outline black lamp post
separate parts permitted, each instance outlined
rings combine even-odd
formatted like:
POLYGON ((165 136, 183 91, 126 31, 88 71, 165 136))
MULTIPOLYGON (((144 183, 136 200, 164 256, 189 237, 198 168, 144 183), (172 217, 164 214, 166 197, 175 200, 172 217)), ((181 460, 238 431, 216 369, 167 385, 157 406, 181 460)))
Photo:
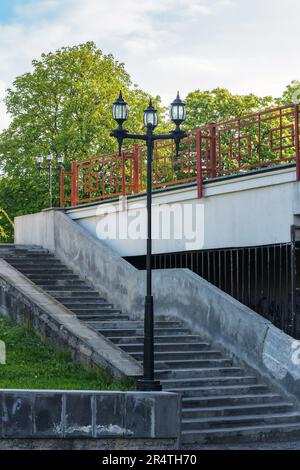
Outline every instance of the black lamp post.
POLYGON ((49 206, 51 209, 52 205, 52 182, 53 170, 60 171, 63 169, 63 162, 64 160, 62 155, 58 154, 57 157, 57 161, 58 165, 53 167, 52 162, 53 158, 51 152, 48 152, 46 159, 47 161, 47 165, 43 167, 43 157, 40 153, 37 158, 37 169, 40 176, 42 171, 47 171, 48 175, 48 182, 49 202, 49 206))
POLYGON ((147 129, 145 134, 131 134, 122 127, 129 114, 128 107, 120 92, 118 99, 114 102, 112 110, 113 116, 119 127, 109 134, 117 139, 119 146, 119 154, 121 155, 122 144, 124 139, 129 139, 142 140, 146 142, 147 150, 147 243, 146 266, 147 276, 145 304, 144 333, 144 358, 143 362, 144 372, 143 378, 138 381, 139 389, 143 391, 157 391, 161 390, 161 386, 160 382, 154 379, 154 337, 153 314, 152 277, 152 268, 151 264, 152 250, 151 209, 152 205, 152 163, 154 142, 157 140, 170 139, 174 139, 176 146, 176 153, 178 156, 180 140, 187 136, 184 132, 180 130, 180 126, 186 117, 185 102, 181 100, 178 92, 176 99, 171 103, 170 110, 170 116, 176 126, 175 130, 167 134, 154 134, 154 130, 158 123, 157 110, 153 107, 151 98, 147 109, 144 112, 144 123, 147 129))

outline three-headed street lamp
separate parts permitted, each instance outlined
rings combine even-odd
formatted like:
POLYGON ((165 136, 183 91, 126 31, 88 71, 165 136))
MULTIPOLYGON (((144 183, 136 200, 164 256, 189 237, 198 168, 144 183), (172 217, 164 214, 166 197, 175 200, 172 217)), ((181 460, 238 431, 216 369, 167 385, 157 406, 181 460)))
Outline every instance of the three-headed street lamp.
POLYGON ((39 176, 41 176, 41 172, 45 170, 48 174, 48 181, 49 203, 49 207, 52 208, 52 182, 53 170, 57 171, 61 171, 64 167, 63 166, 64 159, 62 155, 58 154, 57 157, 57 165, 53 166, 52 161, 53 161, 53 157, 51 153, 52 152, 48 152, 46 157, 47 165, 43 167, 43 157, 40 153, 37 158, 37 169, 39 173, 39 176))
POLYGON ((120 92, 118 99, 113 104, 112 110, 113 116, 119 127, 109 134, 117 139, 119 147, 119 155, 121 155, 123 140, 127 139, 142 140, 146 142, 147 149, 147 238, 146 271, 147 275, 145 303, 144 334, 143 378, 137 382, 140 390, 145 391, 157 391, 161 390, 161 385, 159 381, 154 379, 154 336, 153 313, 152 278, 152 264, 151 266, 152 250, 151 210, 152 202, 152 163, 154 143, 157 140, 162 140, 171 139, 175 141, 176 155, 178 155, 180 141, 188 135, 179 129, 186 116, 185 102, 180 99, 179 93, 174 101, 170 104, 170 116, 176 127, 172 132, 165 134, 153 134, 158 122, 157 110, 152 106, 152 100, 150 99, 148 107, 144 112, 144 123, 147 130, 145 134, 138 134, 130 133, 122 127, 129 114, 129 109, 120 92))

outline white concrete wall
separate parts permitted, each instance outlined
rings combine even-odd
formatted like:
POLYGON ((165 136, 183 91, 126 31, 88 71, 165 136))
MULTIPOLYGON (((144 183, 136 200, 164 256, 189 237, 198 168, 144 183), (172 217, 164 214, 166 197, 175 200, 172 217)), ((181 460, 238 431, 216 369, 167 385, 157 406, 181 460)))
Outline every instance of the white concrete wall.
POLYGON ((14 236, 14 241, 16 244, 33 245, 42 246, 50 250, 54 250, 55 245, 54 240, 54 225, 53 221, 54 213, 53 211, 45 211, 39 213, 16 217, 14 220, 15 225, 14 236))
MULTIPOLYGON (((297 181, 294 168, 285 169, 216 182, 205 185, 204 197, 198 200, 195 187, 178 189, 153 195, 153 253, 159 253, 198 249, 208 249, 224 247, 252 246, 288 242, 290 241, 290 227, 294 222, 294 215, 300 212, 300 187, 297 181), (171 225, 172 238, 155 232, 158 226, 161 230, 168 229, 168 213, 175 203, 174 221, 171 225), (180 226, 184 227, 184 233, 181 234, 180 226), (191 227, 192 219, 195 226, 191 227)), ((146 197, 136 197, 127 201, 127 210, 122 210, 122 204, 107 201, 93 206, 67 210, 67 214, 95 237, 101 239, 121 256, 140 255, 145 254, 146 248, 145 239, 135 239, 139 230, 146 227, 146 197), (125 221, 129 221, 128 230, 125 221), (117 226, 117 231, 113 230, 117 226)))

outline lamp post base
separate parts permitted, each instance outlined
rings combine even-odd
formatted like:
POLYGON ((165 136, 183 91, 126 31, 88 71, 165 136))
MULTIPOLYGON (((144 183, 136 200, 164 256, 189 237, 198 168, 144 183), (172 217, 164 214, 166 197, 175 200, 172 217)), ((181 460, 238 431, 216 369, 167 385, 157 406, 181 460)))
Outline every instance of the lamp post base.
POLYGON ((137 383, 137 387, 139 391, 161 391, 162 389, 162 387, 160 381, 151 380, 143 379, 139 379, 137 383))

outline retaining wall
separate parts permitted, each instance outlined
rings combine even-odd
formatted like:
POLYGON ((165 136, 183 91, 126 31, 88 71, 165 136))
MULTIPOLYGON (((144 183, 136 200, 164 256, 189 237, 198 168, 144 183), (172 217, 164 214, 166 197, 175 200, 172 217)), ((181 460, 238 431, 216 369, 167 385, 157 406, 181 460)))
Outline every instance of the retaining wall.
POLYGON ((0 449, 103 449, 175 449, 179 447, 180 425, 180 401, 179 396, 173 393, 161 392, 113 392, 34 390, 6 390, 0 389, 0 449))

